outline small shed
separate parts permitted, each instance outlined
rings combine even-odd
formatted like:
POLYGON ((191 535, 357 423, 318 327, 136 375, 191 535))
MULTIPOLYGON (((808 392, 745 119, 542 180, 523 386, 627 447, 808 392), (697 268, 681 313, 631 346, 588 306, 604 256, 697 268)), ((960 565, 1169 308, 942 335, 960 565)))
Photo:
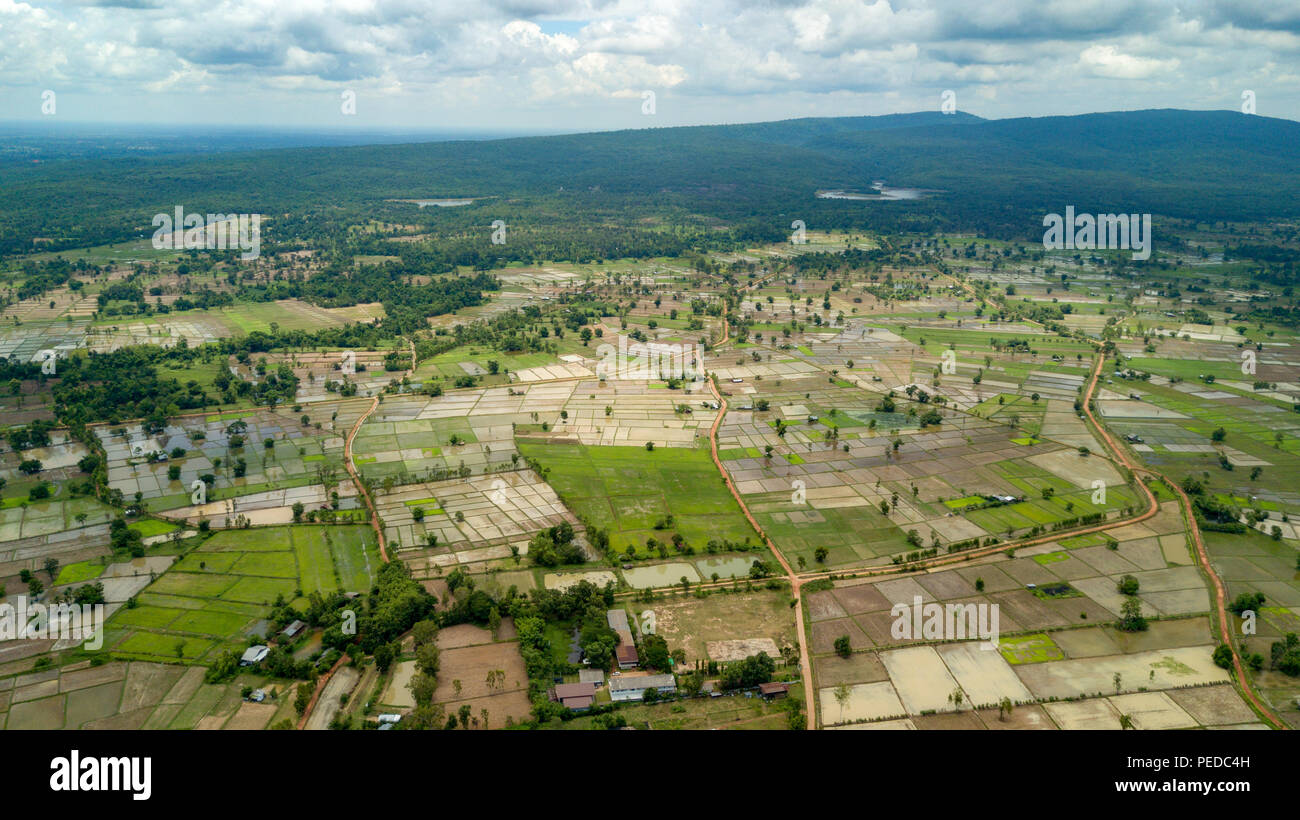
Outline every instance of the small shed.
POLYGON ((788 695, 790 684, 785 682, 768 682, 759 685, 759 692, 761 696, 769 700, 785 698, 788 695))

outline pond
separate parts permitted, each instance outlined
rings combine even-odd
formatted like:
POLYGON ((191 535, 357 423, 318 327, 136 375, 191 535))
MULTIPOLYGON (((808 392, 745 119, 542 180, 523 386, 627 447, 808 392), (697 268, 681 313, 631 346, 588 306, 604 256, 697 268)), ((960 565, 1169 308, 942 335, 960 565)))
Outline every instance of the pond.
POLYGON ((700 576, 692 565, 683 562, 670 563, 639 567, 629 570, 624 570, 624 578, 630 586, 639 589, 670 586, 678 584, 684 575, 692 584, 700 580, 700 576))
POLYGON ((696 562, 703 578, 710 579, 715 572, 720 578, 747 577, 750 569, 755 559, 751 557, 741 557, 737 556, 725 558, 709 558, 696 562))
POLYGON ((469 205, 476 201, 474 198, 446 198, 444 199, 404 199, 386 200, 392 202, 400 202, 417 204, 421 209, 428 206, 441 207, 457 207, 469 205))
POLYGON ((817 191, 816 196, 823 199, 834 199, 864 201, 888 201, 921 199, 926 196, 929 192, 923 189, 905 188, 892 188, 881 185, 873 185, 873 193, 863 193, 845 190, 835 190, 817 191))
POLYGON ((545 573, 543 580, 544 586, 548 589, 562 591, 585 580, 591 582, 602 589, 607 583, 612 582, 617 586, 617 578, 612 571, 591 571, 589 572, 563 573, 545 573))
POLYGON ((445 207, 456 207, 469 205, 473 203, 474 199, 431 199, 427 200, 411 200, 421 208, 428 206, 445 207))

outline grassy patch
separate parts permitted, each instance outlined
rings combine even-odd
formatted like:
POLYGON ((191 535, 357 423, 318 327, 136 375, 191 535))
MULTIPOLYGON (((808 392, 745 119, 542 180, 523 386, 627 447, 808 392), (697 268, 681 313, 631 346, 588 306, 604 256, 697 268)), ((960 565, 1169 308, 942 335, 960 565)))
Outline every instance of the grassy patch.
POLYGON ((612 549, 622 554, 629 545, 645 556, 647 538, 668 542, 675 531, 700 552, 711 538, 726 539, 737 543, 756 536, 728 491, 707 451, 700 449, 664 448, 648 451, 641 447, 607 447, 518 441, 521 454, 538 460, 548 470, 546 478, 574 511, 610 531, 612 549), (654 525, 671 513, 674 517, 672 528, 656 530, 654 525))
POLYGON ((1065 659, 1064 653, 1045 632, 1034 634, 1000 638, 998 650, 1010 664, 1015 665, 1044 662, 1065 659))
POLYGON ((56 580, 56 585, 73 584, 83 583, 98 577, 104 572, 105 565, 92 561, 83 561, 64 566, 60 570, 56 580))

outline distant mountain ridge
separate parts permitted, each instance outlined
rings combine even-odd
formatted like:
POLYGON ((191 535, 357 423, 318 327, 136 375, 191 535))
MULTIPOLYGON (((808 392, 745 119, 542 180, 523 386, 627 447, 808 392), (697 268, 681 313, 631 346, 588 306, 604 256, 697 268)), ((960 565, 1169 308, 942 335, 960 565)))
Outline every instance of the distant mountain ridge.
POLYGON ((1206 220, 1286 219, 1300 215, 1300 123, 1227 111, 1148 110, 988 121, 965 113, 926 112, 869 117, 811 118, 762 123, 662 128, 478 141, 280 149, 199 156, 107 158, 0 169, 0 243, 0 254, 26 250, 37 235, 90 244, 131 236, 154 214, 180 205, 217 212, 306 213, 325 207, 370 212, 389 199, 431 196, 471 196, 553 202, 553 206, 614 210, 631 203, 727 221, 804 219, 809 226, 853 226, 904 229, 911 223, 1026 235, 1036 217, 1073 205, 1081 212, 1150 213, 1206 220), (878 178, 895 185, 940 190, 934 198, 906 202, 874 203, 816 200, 817 189, 866 189, 878 178))

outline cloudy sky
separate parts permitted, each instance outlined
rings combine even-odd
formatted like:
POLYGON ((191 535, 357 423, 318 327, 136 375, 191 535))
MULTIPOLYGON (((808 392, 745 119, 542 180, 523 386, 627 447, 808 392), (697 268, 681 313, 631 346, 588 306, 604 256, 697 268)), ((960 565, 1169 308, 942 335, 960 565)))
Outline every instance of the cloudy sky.
POLYGON ((803 116, 872 114, 938 109, 944 90, 953 90, 959 109, 992 118, 1146 108, 1241 109, 1243 90, 1254 91, 1258 114, 1300 119, 1300 5, 1289 0, 1147 0, 709 0, 115 0, 51 2, 0 0, 0 120, 40 119, 43 92, 55 91, 56 117, 74 121, 257 125, 283 128, 577 130, 765 120, 803 116), (355 99, 355 115, 344 114, 347 99, 355 99))

